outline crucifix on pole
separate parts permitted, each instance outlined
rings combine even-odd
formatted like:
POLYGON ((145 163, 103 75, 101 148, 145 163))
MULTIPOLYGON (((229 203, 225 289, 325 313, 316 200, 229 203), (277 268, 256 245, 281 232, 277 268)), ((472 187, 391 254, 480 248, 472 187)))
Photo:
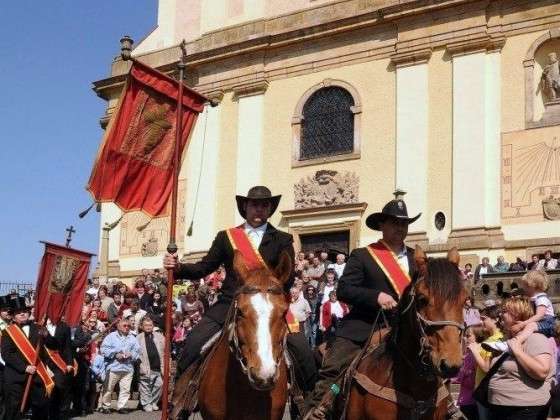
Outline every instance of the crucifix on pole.
POLYGON ((72 239, 72 234, 75 233, 76 233, 76 231, 73 226, 72 224, 70 227, 66 229, 67 234, 66 241, 66 247, 70 248, 70 244, 72 239))

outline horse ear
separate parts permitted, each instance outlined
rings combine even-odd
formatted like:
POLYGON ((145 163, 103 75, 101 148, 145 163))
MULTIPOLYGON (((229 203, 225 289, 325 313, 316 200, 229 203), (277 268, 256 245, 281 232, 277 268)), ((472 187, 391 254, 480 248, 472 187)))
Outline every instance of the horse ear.
POLYGON ((236 273, 238 278, 241 283, 244 283, 246 278, 248 277, 249 271, 246 264, 243 256, 240 251, 234 250, 233 268, 236 273))
POLYGON ((415 250, 414 256, 416 265, 421 275, 426 275, 427 273, 427 257, 425 253, 422 248, 418 245, 416 245, 415 250))
POLYGON ((286 284, 292 274, 293 268, 292 258, 290 256, 285 250, 281 254, 279 261, 274 271, 277 278, 282 284, 286 284))
POLYGON ((457 247, 454 247, 448 251, 447 258, 453 264, 458 266, 460 261, 460 255, 458 251, 457 247))

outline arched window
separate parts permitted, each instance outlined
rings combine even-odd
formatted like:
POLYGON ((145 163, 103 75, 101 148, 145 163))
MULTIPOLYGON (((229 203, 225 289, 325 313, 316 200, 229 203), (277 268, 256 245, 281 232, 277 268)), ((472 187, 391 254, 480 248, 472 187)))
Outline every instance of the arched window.
POLYGON ((293 166, 300 166, 331 161, 359 158, 359 117, 361 109, 357 92, 347 83, 340 81, 327 79, 307 91, 300 100, 293 120, 294 136, 294 155, 293 166))
POLYGON ((300 156, 301 160, 353 152, 354 118, 351 108, 354 104, 354 100, 349 92, 339 86, 330 86, 318 90, 308 99, 303 108, 302 134, 300 144, 300 156))

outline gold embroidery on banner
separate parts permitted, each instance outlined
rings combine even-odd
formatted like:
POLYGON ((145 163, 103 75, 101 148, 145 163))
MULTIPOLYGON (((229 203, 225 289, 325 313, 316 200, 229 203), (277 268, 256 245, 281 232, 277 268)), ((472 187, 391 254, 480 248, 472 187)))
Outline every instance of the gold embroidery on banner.
POLYGON ((168 169, 172 161, 175 131, 174 121, 175 115, 175 106, 163 95, 153 92, 140 91, 135 101, 136 108, 132 116, 131 121, 120 149, 122 153, 130 156, 135 159, 143 161, 163 169, 168 169))
POLYGON ((78 259, 66 256, 59 255, 55 257, 55 265, 52 271, 49 283, 49 293, 67 293, 70 291, 74 274, 80 263, 78 259))

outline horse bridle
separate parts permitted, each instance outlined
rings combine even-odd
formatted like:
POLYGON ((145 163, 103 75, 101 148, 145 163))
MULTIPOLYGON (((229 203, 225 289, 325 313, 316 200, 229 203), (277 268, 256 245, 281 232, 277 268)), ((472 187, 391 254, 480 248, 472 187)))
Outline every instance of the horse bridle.
MULTIPOLYGON (((408 296, 410 300, 407 306, 400 314, 401 316, 406 314, 412 307, 414 305, 416 319, 420 333, 420 349, 418 355, 425 373, 428 370, 433 370, 434 367, 430 356, 432 348, 429 343, 428 334, 426 333, 426 329, 435 328, 435 329, 447 326, 455 327, 460 331, 459 340, 461 340, 464 333, 465 328, 464 324, 449 320, 439 320, 435 321, 427 319, 419 312, 416 306, 416 287, 420 282, 424 280, 424 277, 419 277, 414 286, 411 288, 408 296)), ((410 365, 411 361, 407 361, 410 365)))
MULTIPOLYGON (((257 288, 252 289, 248 287, 245 291, 243 288, 237 292, 227 317, 226 322, 227 328, 229 329, 228 336, 228 343, 230 350, 234 355, 236 359, 239 363, 243 374, 247 376, 248 380, 252 383, 253 381, 246 363, 247 362, 241 351, 239 338, 237 332, 237 317, 239 310, 237 296, 241 294, 268 293, 276 294, 280 294, 283 292, 276 292, 275 289, 269 289, 265 292, 257 288)), ((282 357, 283 357, 286 346, 287 331, 283 339, 283 349, 278 358, 275 362, 278 366, 282 357)), ((279 370, 277 370, 276 375, 279 375, 279 370)))

